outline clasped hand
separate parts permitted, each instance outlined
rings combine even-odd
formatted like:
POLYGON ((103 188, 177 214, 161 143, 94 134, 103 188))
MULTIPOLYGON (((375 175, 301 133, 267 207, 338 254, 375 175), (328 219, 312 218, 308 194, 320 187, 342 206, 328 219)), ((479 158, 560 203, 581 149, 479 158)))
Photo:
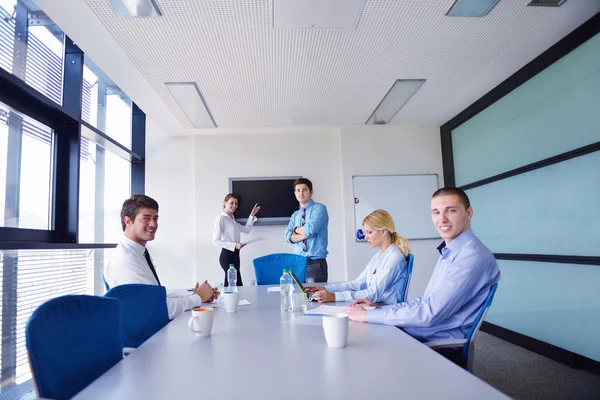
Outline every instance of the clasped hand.
POLYGON ((210 303, 220 295, 219 291, 215 288, 211 287, 206 280, 202 284, 196 283, 195 287, 193 292, 201 298, 202 302, 210 303))

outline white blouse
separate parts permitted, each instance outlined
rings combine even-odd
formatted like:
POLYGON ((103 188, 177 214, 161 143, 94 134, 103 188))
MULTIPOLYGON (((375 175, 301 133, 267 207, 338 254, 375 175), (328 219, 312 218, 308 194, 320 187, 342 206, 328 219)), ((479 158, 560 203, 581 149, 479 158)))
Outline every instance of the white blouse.
POLYGON ((231 251, 235 251, 236 243, 240 243, 241 237, 240 233, 249 233, 251 230, 253 225, 258 219, 254 216, 249 216, 246 225, 242 225, 235 221, 235 217, 231 217, 223 211, 220 216, 214 221, 213 244, 214 244, 231 251))

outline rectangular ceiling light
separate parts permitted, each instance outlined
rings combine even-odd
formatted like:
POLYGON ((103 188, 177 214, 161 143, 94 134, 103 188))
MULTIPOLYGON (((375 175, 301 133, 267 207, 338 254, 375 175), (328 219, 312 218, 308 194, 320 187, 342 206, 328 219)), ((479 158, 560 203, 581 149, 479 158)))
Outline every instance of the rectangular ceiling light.
POLYGON ((406 80, 399 79, 397 80, 371 115, 365 124, 376 125, 383 125, 389 123, 392 119, 421 86, 425 81, 424 79, 406 80))
POLYGON ((356 29, 364 6, 364 0, 272 0, 273 27, 279 29, 356 29))
POLYGON ((110 0, 110 3, 115 12, 120 16, 126 18, 153 18, 160 17, 161 13, 154 0, 110 0))
POLYGON ((532 0, 526 5, 528 6, 532 6, 551 7, 558 7, 562 5, 566 0, 532 0))
POLYGON ((482 17, 488 14, 499 1, 500 0, 455 0, 454 4, 450 8, 446 15, 456 17, 482 17))
POLYGON ((191 123, 194 128, 215 128, 216 124, 196 84, 192 82, 193 83, 164 83, 176 101, 179 106, 191 123))

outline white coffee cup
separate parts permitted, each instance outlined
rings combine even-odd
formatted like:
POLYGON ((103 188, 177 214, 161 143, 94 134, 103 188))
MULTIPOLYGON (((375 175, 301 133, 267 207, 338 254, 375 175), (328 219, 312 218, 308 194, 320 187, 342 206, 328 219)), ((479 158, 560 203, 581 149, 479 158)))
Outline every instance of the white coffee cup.
POLYGON ((210 336, 212 329, 214 317, 214 309, 206 307, 199 307, 192 310, 192 314, 188 322, 189 329, 197 335, 201 337, 210 336))
POLYGON ((237 312, 239 304, 239 292, 224 292, 222 296, 218 301, 219 306, 224 307, 228 313, 233 312, 237 312))
POLYGON ((323 328, 326 341, 329 347, 338 348, 345 347, 347 343, 349 322, 347 314, 339 313, 337 314, 329 314, 323 315, 323 328))

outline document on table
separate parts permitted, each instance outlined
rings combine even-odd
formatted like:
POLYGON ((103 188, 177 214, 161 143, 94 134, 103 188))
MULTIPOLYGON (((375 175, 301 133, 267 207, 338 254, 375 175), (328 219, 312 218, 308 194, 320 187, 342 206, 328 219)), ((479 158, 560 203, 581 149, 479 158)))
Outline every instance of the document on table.
MULTIPOLYGON (((319 316, 329 314, 345 313, 345 312, 351 303, 348 303, 348 306, 338 306, 326 305, 322 305, 313 309, 307 310, 304 315, 312 315, 319 316)), ((364 307, 367 309, 372 309, 376 307, 364 307)))
POLYGON ((251 238, 241 242, 244 243, 242 244, 246 245, 259 241, 265 239, 265 237, 254 237, 256 238, 251 238))
POLYGON ((277 287, 271 287, 267 288, 267 292, 281 292, 281 287, 279 286, 275 286, 277 287))

